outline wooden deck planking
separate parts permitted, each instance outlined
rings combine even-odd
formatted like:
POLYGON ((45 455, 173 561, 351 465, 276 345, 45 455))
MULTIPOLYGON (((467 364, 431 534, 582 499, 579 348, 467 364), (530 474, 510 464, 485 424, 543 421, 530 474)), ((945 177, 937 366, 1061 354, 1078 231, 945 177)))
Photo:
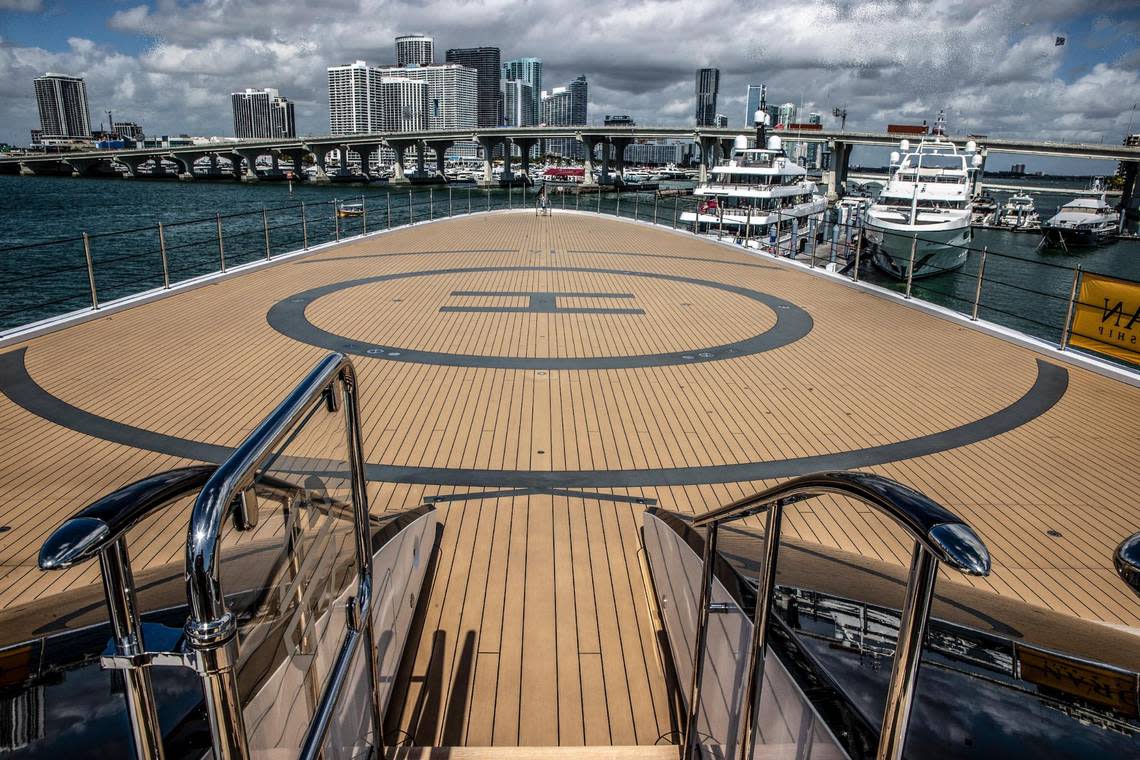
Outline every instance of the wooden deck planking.
MULTIPOLYGON (((149 430, 225 445, 235 445, 324 351, 280 335, 264 322, 268 306, 312 286, 386 274, 466 267, 571 267, 654 273, 739 284, 785 298, 810 312, 815 328, 804 339, 773 351, 721 361, 619 370, 532 370, 432 366, 359 357, 367 460, 406 466, 555 471, 707 466, 815 455, 918 437, 976 420, 1015 401, 1035 379, 1034 353, 903 306, 692 237, 601 219, 515 214, 446 221, 364 240, 52 333, 26 343, 28 372, 46 391, 90 413, 149 430)), ((427 742, 460 737, 469 744, 650 743, 669 730, 666 700, 636 555, 639 506, 606 500, 606 494, 650 496, 667 508, 695 514, 771 482, 746 482, 605 489, 599 499, 537 494, 440 503, 444 537, 426 618, 400 725, 427 742)), ((1140 627, 1140 611, 1111 571, 1111 548, 1139 525, 1140 474, 1133 468, 1096 469, 1110 444, 1121 462, 1140 452, 1140 391, 1070 365, 1068 392, 1051 411, 1005 434, 964 447, 872 468, 923 490, 973 523, 993 550, 995 571, 991 579, 954 579, 1071 615, 1140 627), (1090 419, 1115 423, 1112 442, 1085 430, 1090 419)), ((735 294, 682 283, 608 273, 514 269, 401 279, 344 290, 314 303, 306 313, 315 324, 342 335, 415 349, 498 356, 612 356, 693 349, 739 339, 771 326, 775 313, 735 294), (635 300, 566 298, 562 306, 638 306, 646 315, 530 314, 439 314, 439 305, 523 305, 519 297, 451 297, 452 290, 634 292, 635 300)), ((98 580, 92 568, 48 575, 33 569, 37 546, 59 520, 115 486, 186 461, 62 429, 0 398, 0 482, 7 493, 34 494, 35 510, 13 501, 0 515, 0 603, 9 608, 98 580)), ((799 506, 786 520, 789 535, 905 565, 910 547, 875 515, 830 498, 799 506)), ((182 528, 173 516, 141 531, 132 544, 140 568, 180 560, 182 528)), ((462 495, 468 487, 371 483, 372 509, 403 509, 432 494, 462 495)))

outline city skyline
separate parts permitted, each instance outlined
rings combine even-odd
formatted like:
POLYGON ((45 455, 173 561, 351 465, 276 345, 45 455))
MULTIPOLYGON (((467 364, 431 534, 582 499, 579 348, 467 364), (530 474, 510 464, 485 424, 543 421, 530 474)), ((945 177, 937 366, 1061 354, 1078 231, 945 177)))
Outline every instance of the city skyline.
POLYGON ((830 119, 832 106, 848 106, 848 129, 881 129, 886 123, 920 121, 945 107, 952 131, 1119 142, 1133 117, 1130 104, 1140 99, 1139 12, 1125 3, 1108 4, 1094 12, 1060 0, 1041 13, 1010 2, 940 11, 938 4, 918 4, 906 17, 857 2, 839 19, 831 6, 713 2, 680 15, 648 3, 618 17, 599 4, 606 34, 571 21, 592 5, 587 1, 575 15, 521 5, 512 14, 498 7, 481 16, 474 10, 452 19, 441 4, 347 2, 334 13, 298 5, 272 9, 271 35, 264 27, 268 6, 254 2, 127 5, 107 15, 70 1, 47 4, 29 1, 30 12, 0 11, 4 55, 0 57, 0 139, 22 144, 38 121, 29 81, 51 70, 86 78, 94 129, 101 113, 111 110, 143 125, 148 134, 229 134, 228 94, 252 86, 274 86, 295 101, 298 134, 324 134, 328 123, 327 66, 362 58, 378 66, 394 61, 392 41, 398 35, 422 33, 434 39, 436 61, 450 48, 498 47, 503 61, 528 56, 543 58, 548 82, 567 82, 583 72, 590 82, 591 113, 630 113, 640 124, 692 124, 694 69, 714 64, 722 71, 716 112, 728 115, 730 127, 743 126, 748 83, 766 82, 771 102, 793 101, 830 119), (751 20, 749 39, 726 46, 725 29, 751 20), (760 22, 773 18, 784 18, 788 29, 760 22), (1055 36, 1066 36, 1066 45, 1055 46, 1055 36), (661 38, 675 39, 677 44, 660 46, 661 38))

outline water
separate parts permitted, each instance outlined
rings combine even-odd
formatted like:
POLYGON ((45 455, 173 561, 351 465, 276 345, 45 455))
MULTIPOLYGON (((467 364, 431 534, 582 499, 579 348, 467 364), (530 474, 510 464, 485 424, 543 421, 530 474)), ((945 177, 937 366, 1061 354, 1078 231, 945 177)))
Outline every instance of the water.
MULTIPOLYGON (((390 188, 386 186, 294 185, 291 193, 285 183, 184 182, 0 176, 0 192, 12 200, 0 237, 0 331, 57 314, 90 307, 90 293, 81 232, 88 232, 99 302, 162 286, 163 274, 157 225, 163 222, 171 283, 219 270, 223 253, 218 244, 216 213, 220 213, 226 267, 265 258, 265 224, 270 228, 270 251, 275 255, 302 247, 306 228, 310 245, 336 239, 335 201, 366 202, 368 230, 420 220, 448 215, 448 188, 390 188), (301 202, 305 204, 305 226, 301 218, 301 202)), ((1091 249, 1074 249, 1071 255, 1037 248, 1038 235, 977 229, 975 247, 989 246, 980 316, 1053 341, 1060 339, 1074 267, 1140 281, 1140 241, 1129 240, 1091 249)), ((914 295, 968 313, 973 300, 980 256, 973 254, 964 269, 916 281, 914 295)), ((650 221, 653 217, 653 193, 615 195, 551 196, 553 207, 596 209, 650 221)), ((488 191, 457 185, 451 191, 452 212, 521 206, 522 191, 488 191)), ((1034 197, 1043 220, 1070 198, 1043 194, 1034 197)), ((365 221, 360 216, 339 219, 341 236, 361 233, 365 221)), ((658 221, 670 224, 675 199, 661 198, 658 221)), ((867 279, 900 291, 904 285, 875 271, 867 279)), ((527 191, 526 206, 534 205, 534 190, 527 191)), ((994 193, 1000 203, 1006 196, 994 193)))

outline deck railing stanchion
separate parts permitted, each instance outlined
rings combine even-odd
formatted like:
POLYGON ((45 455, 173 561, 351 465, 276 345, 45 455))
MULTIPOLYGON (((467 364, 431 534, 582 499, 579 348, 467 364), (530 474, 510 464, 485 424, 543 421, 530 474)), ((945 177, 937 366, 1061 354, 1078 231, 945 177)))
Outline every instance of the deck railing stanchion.
POLYGON ((448 190, 448 217, 453 216, 453 189, 449 185, 448 190))
POLYGON ((434 220, 434 188, 429 188, 429 221, 434 220))
POLYGON ((266 260, 271 260, 271 255, 269 229, 267 215, 267 210, 263 208, 262 213, 265 254, 266 260))
POLYGON ((386 192, 386 229, 390 229, 392 225, 391 216, 391 194, 390 190, 386 192))
POLYGON ((307 228, 307 218, 305 204, 302 200, 301 205, 301 217, 303 240, 303 247, 306 251, 309 246, 307 228))
POLYGON ((678 214, 678 208, 679 198, 675 194, 674 198, 673 211, 672 226, 673 230, 677 228, 678 214))
POLYGON ((694 649, 693 676, 689 697, 689 711, 685 724, 681 756, 683 760, 695 760, 698 756, 699 733, 697 727, 701 706, 701 695, 704 666, 715 565, 717 556, 716 552, 718 525, 714 522, 708 526, 702 561, 702 572, 697 621, 696 639, 694 649))
POLYGON ((777 500, 768 510, 766 516, 764 555, 758 584, 750 649, 748 654, 746 684, 742 713, 739 719, 740 733, 737 757, 754 757, 758 733, 756 718, 762 692, 764 665, 766 655, 767 631, 770 620, 784 504, 783 500, 777 500))
POLYGON ((170 285, 168 261, 163 222, 158 223, 158 232, 163 273, 164 289, 169 289, 170 285))
MULTIPOLYGON (((565 190, 563 190, 562 195, 563 199, 563 203, 562 207, 564 211, 565 210, 567 206, 567 200, 565 192, 565 190)), ((577 194, 576 196, 576 205, 577 203, 577 194)), ((577 209, 577 204, 576 207, 577 209)))
POLYGON ((617 194, 617 198, 615 208, 615 217, 620 217, 620 207, 621 193, 619 188, 617 194))
POLYGON ((367 234, 367 215, 365 198, 363 194, 361 194, 360 198, 362 217, 362 234, 367 234))
POLYGON ((82 235, 84 252, 88 276, 90 293, 93 310, 98 310, 99 307, 93 262, 90 247, 88 232, 83 232, 82 235))
POLYGON ((976 282, 975 296, 972 308, 971 320, 977 322, 980 302, 980 297, 984 275, 988 250, 988 246, 984 246, 982 251, 976 282))
MULTIPOLYGON (((863 231, 861 227, 859 227, 856 232, 857 236, 854 268, 853 275, 853 281, 858 282, 859 280, 861 257, 861 252, 863 240, 863 231)), ((984 253, 983 255, 983 262, 984 260, 984 253)))
POLYGON ((223 231, 220 213, 216 213, 216 230, 220 261, 220 270, 222 273, 226 273, 226 266, 223 231))
POLYGON ((654 224, 658 224, 658 206, 659 194, 657 190, 654 190, 653 222, 654 224))
POLYGON ((597 193, 597 206, 596 211, 599 215, 601 212, 601 199, 602 191, 599 186, 597 193))
POLYGON ((508 181, 508 210, 511 210, 513 207, 513 181, 508 181))
POLYGON ((1067 345, 1071 332, 1071 327, 1075 302, 1082 271, 1082 266, 1078 265, 1074 270, 1071 288, 1065 321, 1060 344, 1060 350, 1064 351, 1067 345))
MULTIPOLYGON (((817 254, 816 247, 813 245, 811 248, 810 267, 814 269, 816 266, 817 254)), ((794 243, 793 248, 794 250, 794 243)))
POLYGON ((913 234, 912 243, 907 273, 907 277, 905 295, 905 299, 910 299, 912 290, 913 272, 917 246, 917 233, 913 234))
POLYGON ((491 193, 490 189, 486 189, 486 211, 489 213, 491 210, 491 193))
POLYGON ((408 222, 409 224, 413 223, 413 193, 409 188, 408 195, 408 222))
POLYGON ((470 214, 472 213, 472 198, 471 189, 470 186, 467 190, 467 213, 470 214))
POLYGON ((635 205, 633 219, 638 220, 639 218, 639 205, 640 193, 635 193, 635 205))
POLYGON ((339 201, 335 198, 333 199, 334 221, 334 228, 335 240, 339 242, 341 235, 340 231, 339 212, 339 201))

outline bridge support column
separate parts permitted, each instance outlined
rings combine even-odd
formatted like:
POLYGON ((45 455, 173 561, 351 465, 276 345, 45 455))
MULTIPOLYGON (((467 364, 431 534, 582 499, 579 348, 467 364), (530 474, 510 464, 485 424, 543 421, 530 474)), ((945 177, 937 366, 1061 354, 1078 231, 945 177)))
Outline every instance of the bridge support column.
POLYGON ((432 141, 427 143, 428 147, 432 149, 435 155, 435 172, 441 180, 445 178, 446 158, 447 151, 455 144, 451 141, 432 141))
POLYGON ((148 156, 132 155, 134 156, 117 156, 115 160, 127 167, 128 173, 124 176, 127 178, 134 178, 138 176, 139 166, 152 158, 148 156))
POLYGON ((477 138, 483 150, 483 178, 478 184, 483 187, 491 187, 495 185, 493 177, 493 159, 495 148, 499 145, 505 142, 501 137, 485 137, 481 136, 477 138))
POLYGON ((64 165, 70 167, 72 176, 80 177, 91 174, 93 169, 101 163, 101 159, 93 159, 89 158, 85 159, 68 158, 63 160, 64 165))
POLYGON ((853 145, 839 140, 830 142, 831 150, 831 158, 828 171, 824 175, 824 179, 828 185, 828 199, 832 201, 842 198, 845 193, 844 185, 847 179, 850 156, 853 145))
POLYGON ((532 184, 530 177, 530 162, 531 152, 539 140, 531 138, 515 138, 513 141, 515 145, 519 146, 521 157, 521 166, 522 172, 525 176, 525 183, 532 184))
POLYGON ((594 166, 594 152, 597 145, 602 144, 608 151, 608 146, 604 138, 596 135, 586 135, 578 134, 577 139, 583 144, 584 150, 584 172, 583 185, 594 186, 597 184, 594 178, 593 172, 594 166))
POLYGON ((242 182, 255 182, 259 180, 256 168, 256 161, 259 153, 251 150, 240 150, 235 152, 237 156, 237 160, 235 168, 235 174, 237 174, 242 182), (245 172, 240 171, 243 159, 246 165, 245 172))
POLYGON ((710 166, 715 164, 719 150, 719 139, 715 137, 703 136, 697 135, 697 141, 700 147, 699 178, 699 183, 706 183, 708 180, 708 170, 710 166))
POLYGON ((392 184, 403 184, 409 182, 406 174, 405 155, 408 148, 412 145, 412 141, 408 140, 388 140, 387 145, 395 152, 395 159, 393 165, 393 175, 389 181, 392 184))
POLYGON ((416 173, 418 178, 422 179, 426 177, 426 169, 425 162, 426 146, 424 141, 420 140, 415 142, 416 158, 416 173))
POLYGON ((626 149, 631 142, 631 138, 619 137, 614 137, 609 141, 614 147, 614 168, 622 183, 624 183, 624 154, 626 149))
POLYGON ((1118 208, 1123 211, 1128 218, 1134 218, 1140 215, 1140 200, 1136 193, 1138 170, 1140 162, 1134 161, 1126 161, 1121 163, 1123 168, 1123 181, 1121 201, 1118 208))
POLYGON ((193 170, 194 163, 206 154, 200 153, 180 153, 167 154, 166 159, 175 162, 178 166, 178 179, 184 181, 189 181, 194 179, 193 170))
POLYGON ((19 164, 19 172, 20 176, 35 176, 36 172, 30 163, 22 160, 19 164))
POLYGON ((380 143, 369 143, 367 144, 356 144, 351 146, 353 151, 358 154, 361 164, 361 169, 366 176, 370 176, 371 167, 370 158, 375 151, 379 162, 379 157, 378 152, 380 147, 380 143))
POLYGON ((304 159, 310 154, 308 150, 300 149, 292 149, 283 153, 290 159, 293 168, 294 180, 298 182, 304 181, 306 176, 304 172, 304 159))

